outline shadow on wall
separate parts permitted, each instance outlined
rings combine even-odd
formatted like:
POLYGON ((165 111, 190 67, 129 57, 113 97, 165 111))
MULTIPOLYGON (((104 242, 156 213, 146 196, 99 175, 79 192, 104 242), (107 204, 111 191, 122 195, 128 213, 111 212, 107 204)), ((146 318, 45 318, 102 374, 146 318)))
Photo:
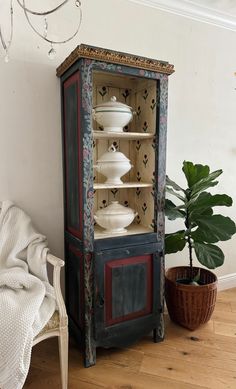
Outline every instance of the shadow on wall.
POLYGON ((0 116, 1 120, 0 131, 1 140, 0 145, 0 199, 10 199, 25 210, 31 217, 37 229, 47 236, 51 252, 63 258, 63 195, 62 172, 61 128, 60 105, 60 85, 56 75, 55 64, 46 64, 27 63, 16 60, 12 60, 7 64, 0 60, 0 83, 1 87, 0 100, 0 116))

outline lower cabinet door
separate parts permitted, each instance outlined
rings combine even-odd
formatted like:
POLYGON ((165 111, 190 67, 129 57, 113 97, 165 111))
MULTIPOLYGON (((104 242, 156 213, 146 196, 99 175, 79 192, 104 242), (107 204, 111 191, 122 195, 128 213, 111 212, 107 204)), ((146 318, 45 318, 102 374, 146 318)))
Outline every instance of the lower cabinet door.
POLYGON ((98 345, 107 346, 120 346, 129 344, 158 326, 158 321, 160 314, 161 308, 160 286, 161 282, 160 259, 158 255, 156 244, 151 244, 146 246, 142 245, 130 248, 126 248, 102 251, 95 254, 95 335, 98 345))

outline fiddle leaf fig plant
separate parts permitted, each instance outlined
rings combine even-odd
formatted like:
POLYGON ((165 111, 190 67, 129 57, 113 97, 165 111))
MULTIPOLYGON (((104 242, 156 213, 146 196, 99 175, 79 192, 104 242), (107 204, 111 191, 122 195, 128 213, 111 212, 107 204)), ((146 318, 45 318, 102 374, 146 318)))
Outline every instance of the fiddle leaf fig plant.
POLYGON ((210 269, 213 269, 220 266, 224 263, 224 255, 222 251, 215 243, 228 240, 236 231, 235 223, 228 217, 217 214, 213 214, 213 207, 225 206, 230 207, 232 204, 232 198, 225 194, 217 194, 213 195, 205 190, 218 185, 216 178, 222 174, 222 170, 217 170, 211 173, 208 165, 194 164, 188 161, 184 161, 182 169, 187 181, 187 188, 182 188, 167 176, 166 179, 166 192, 177 198, 178 205, 166 198, 165 209, 165 214, 171 221, 182 217, 184 226, 182 229, 173 233, 166 234, 165 239, 165 250, 166 254, 182 251, 186 246, 188 247, 191 281, 193 281, 193 250, 200 264, 210 269))

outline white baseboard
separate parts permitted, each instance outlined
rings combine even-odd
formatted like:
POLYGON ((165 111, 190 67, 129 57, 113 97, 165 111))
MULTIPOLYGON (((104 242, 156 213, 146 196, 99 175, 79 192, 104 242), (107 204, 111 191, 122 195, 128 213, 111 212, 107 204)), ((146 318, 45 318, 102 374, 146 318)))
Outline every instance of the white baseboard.
POLYGON ((225 289, 235 288, 236 286, 236 273, 232 273, 227 275, 219 277, 218 278, 218 291, 227 290, 225 289))

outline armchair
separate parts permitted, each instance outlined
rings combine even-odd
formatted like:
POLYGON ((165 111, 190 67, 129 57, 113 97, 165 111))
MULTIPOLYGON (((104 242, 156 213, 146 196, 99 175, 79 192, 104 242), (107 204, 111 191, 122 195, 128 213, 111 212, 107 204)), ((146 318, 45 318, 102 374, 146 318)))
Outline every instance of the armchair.
POLYGON ((48 338, 57 336, 58 337, 60 364, 61 377, 62 389, 67 389, 68 381, 68 319, 64 302, 61 291, 60 282, 60 275, 61 269, 64 265, 64 261, 56 257, 49 253, 47 256, 47 262, 53 266, 53 285, 55 292, 56 300, 57 304, 57 308, 47 324, 42 330, 34 339, 33 346, 40 342, 48 338))

